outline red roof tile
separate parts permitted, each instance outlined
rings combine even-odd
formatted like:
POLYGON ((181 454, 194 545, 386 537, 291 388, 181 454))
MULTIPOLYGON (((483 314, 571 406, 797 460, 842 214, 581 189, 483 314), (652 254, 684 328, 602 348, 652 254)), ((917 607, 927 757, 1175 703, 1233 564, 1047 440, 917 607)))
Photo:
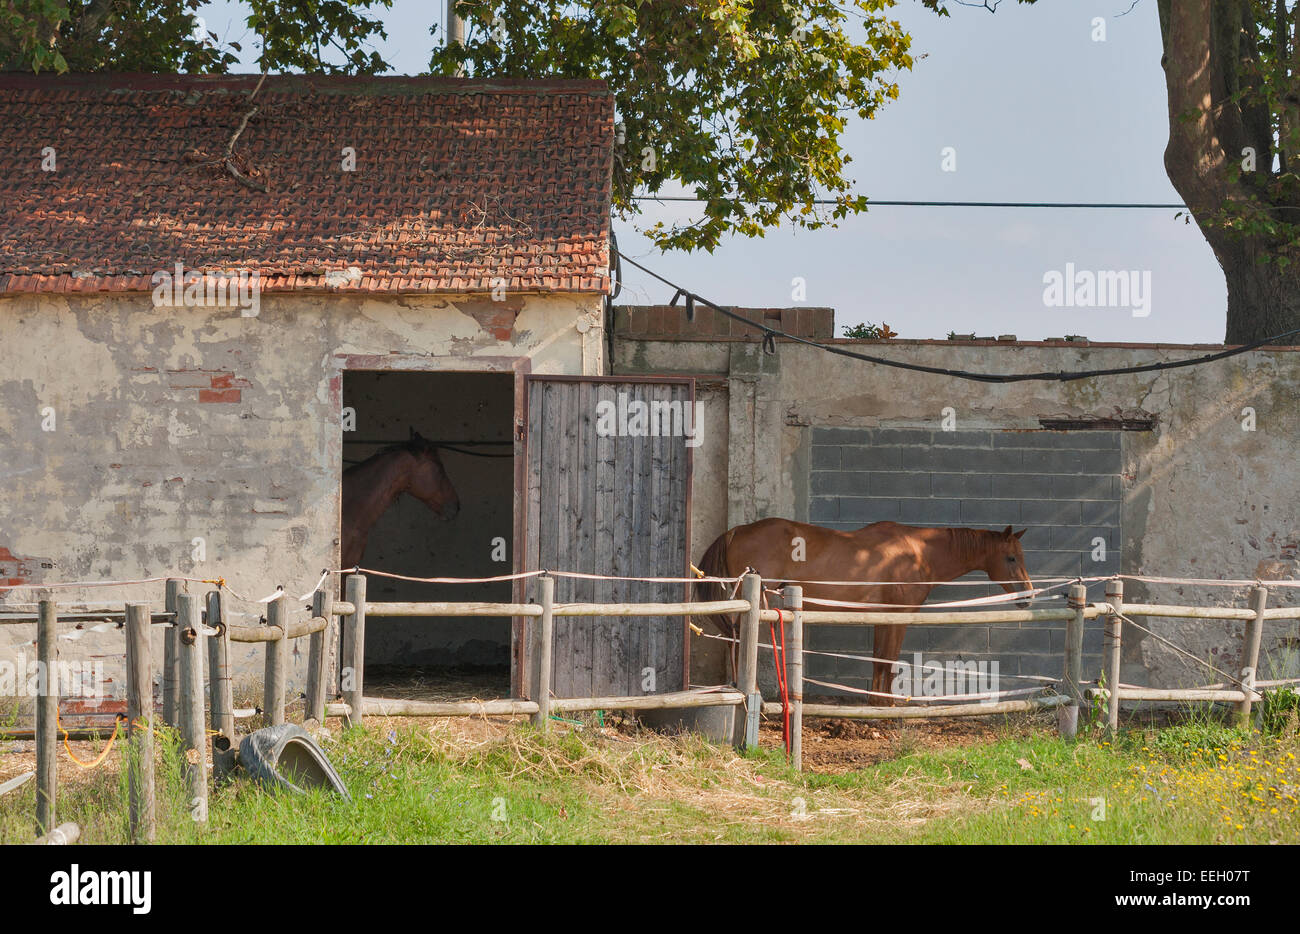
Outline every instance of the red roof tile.
POLYGON ((301 289, 397 290, 490 292, 494 277, 506 278, 514 289, 584 291, 606 291, 614 99, 601 81, 502 82, 433 78, 268 77, 250 104, 258 76, 0 75, 0 291, 152 291, 150 276, 157 270, 258 270, 263 291, 301 289), (220 161, 241 120, 253 105, 257 108, 233 148, 234 166, 268 191, 256 191, 238 182, 220 161), (53 147, 57 171, 42 171, 44 147, 53 147), (356 171, 343 172, 344 146, 355 149, 356 171))

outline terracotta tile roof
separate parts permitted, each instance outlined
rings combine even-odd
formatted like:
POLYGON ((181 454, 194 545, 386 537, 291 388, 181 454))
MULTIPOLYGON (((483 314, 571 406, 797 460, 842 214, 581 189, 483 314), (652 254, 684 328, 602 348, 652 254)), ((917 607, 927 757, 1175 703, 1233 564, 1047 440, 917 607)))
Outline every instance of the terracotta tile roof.
POLYGON ((250 103, 259 76, 0 75, 0 292, 150 291, 157 270, 258 270, 265 290, 332 290, 386 292, 478 292, 491 290, 499 276, 510 291, 602 292, 606 291, 614 100, 601 81, 494 82, 458 79, 269 77, 250 103), (247 186, 231 175, 222 158, 243 117, 257 107, 233 148, 233 166, 266 193, 247 186), (355 171, 342 171, 345 146, 355 150, 355 171), (41 169, 46 147, 52 147, 56 172, 41 169))

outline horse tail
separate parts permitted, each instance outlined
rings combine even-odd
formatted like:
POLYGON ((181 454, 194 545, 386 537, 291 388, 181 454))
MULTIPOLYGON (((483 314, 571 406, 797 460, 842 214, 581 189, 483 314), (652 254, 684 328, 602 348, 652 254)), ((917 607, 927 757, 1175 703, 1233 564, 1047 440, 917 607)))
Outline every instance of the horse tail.
MULTIPOLYGON (((727 564, 727 552, 736 531, 731 529, 718 536, 705 552, 697 568, 707 577, 732 577, 727 564)), ((703 627, 706 621, 730 638, 735 638, 739 628, 739 614, 707 615, 693 618, 696 625, 703 627)), ((725 585, 714 581, 696 581, 694 585, 695 598, 700 601, 713 601, 730 599, 733 595, 725 585)))

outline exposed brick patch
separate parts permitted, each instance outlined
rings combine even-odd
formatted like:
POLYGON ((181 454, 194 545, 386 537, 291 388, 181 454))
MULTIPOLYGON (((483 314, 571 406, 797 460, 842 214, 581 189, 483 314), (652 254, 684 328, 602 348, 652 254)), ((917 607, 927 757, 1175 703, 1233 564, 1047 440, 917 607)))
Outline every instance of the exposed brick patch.
MULTIPOLYGON (((119 714, 126 715, 126 701, 108 699, 63 698, 59 701, 60 714, 71 716, 114 716, 119 714)), ((112 679, 105 679, 108 684, 112 684, 112 679)))
POLYGON ((252 386, 248 380, 237 376, 232 371, 201 369, 167 370, 168 383, 171 389, 180 391, 198 390, 198 402, 203 403, 238 403, 241 399, 240 389, 252 386))
POLYGON ((241 401, 241 390, 237 389, 229 389, 227 390, 200 390, 199 395, 199 403, 237 403, 241 401))
POLYGON ((496 340, 505 342, 511 340, 519 311, 519 302, 494 302, 488 305, 476 305, 458 306, 463 311, 472 316, 483 330, 491 334, 496 340))
POLYGON ((54 567, 51 559, 15 554, 8 547, 0 546, 0 585, 15 586, 32 583, 34 578, 38 578, 40 569, 54 567))
MULTIPOLYGON (((233 373, 224 373, 210 377, 210 388, 214 390, 222 390, 234 388, 235 377, 233 373)), ((241 380, 240 385, 247 385, 246 381, 241 380)))

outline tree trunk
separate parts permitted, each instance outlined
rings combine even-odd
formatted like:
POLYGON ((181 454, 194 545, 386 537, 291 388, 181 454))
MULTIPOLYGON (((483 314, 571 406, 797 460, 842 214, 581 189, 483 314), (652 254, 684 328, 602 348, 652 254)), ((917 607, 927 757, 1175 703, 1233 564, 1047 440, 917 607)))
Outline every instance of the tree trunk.
MULTIPOLYGON (((1257 172, 1272 173, 1273 147, 1267 122, 1256 101, 1244 116, 1239 103, 1242 80, 1254 81, 1253 72, 1241 59, 1257 60, 1251 5, 1243 0, 1158 0, 1171 131, 1165 154, 1166 172, 1219 259, 1229 291, 1225 343, 1240 344, 1260 341, 1300 327, 1300 261, 1288 266, 1278 264, 1294 257, 1295 250, 1286 246, 1287 236, 1231 234, 1219 224, 1231 202, 1243 206, 1261 191, 1253 179, 1235 179, 1231 175, 1247 146, 1256 150, 1257 172)), ((1300 345, 1300 335, 1291 335, 1280 343, 1300 345)))
MULTIPOLYGON (((1228 312, 1225 342, 1229 344, 1246 344, 1300 328, 1300 262, 1281 267, 1269 253, 1268 248, 1256 241, 1244 240, 1214 249, 1224 270, 1228 293, 1228 312), (1260 261, 1266 255, 1271 261, 1260 261)), ((1280 342, 1287 345, 1300 345, 1300 335, 1293 335, 1280 342)))

